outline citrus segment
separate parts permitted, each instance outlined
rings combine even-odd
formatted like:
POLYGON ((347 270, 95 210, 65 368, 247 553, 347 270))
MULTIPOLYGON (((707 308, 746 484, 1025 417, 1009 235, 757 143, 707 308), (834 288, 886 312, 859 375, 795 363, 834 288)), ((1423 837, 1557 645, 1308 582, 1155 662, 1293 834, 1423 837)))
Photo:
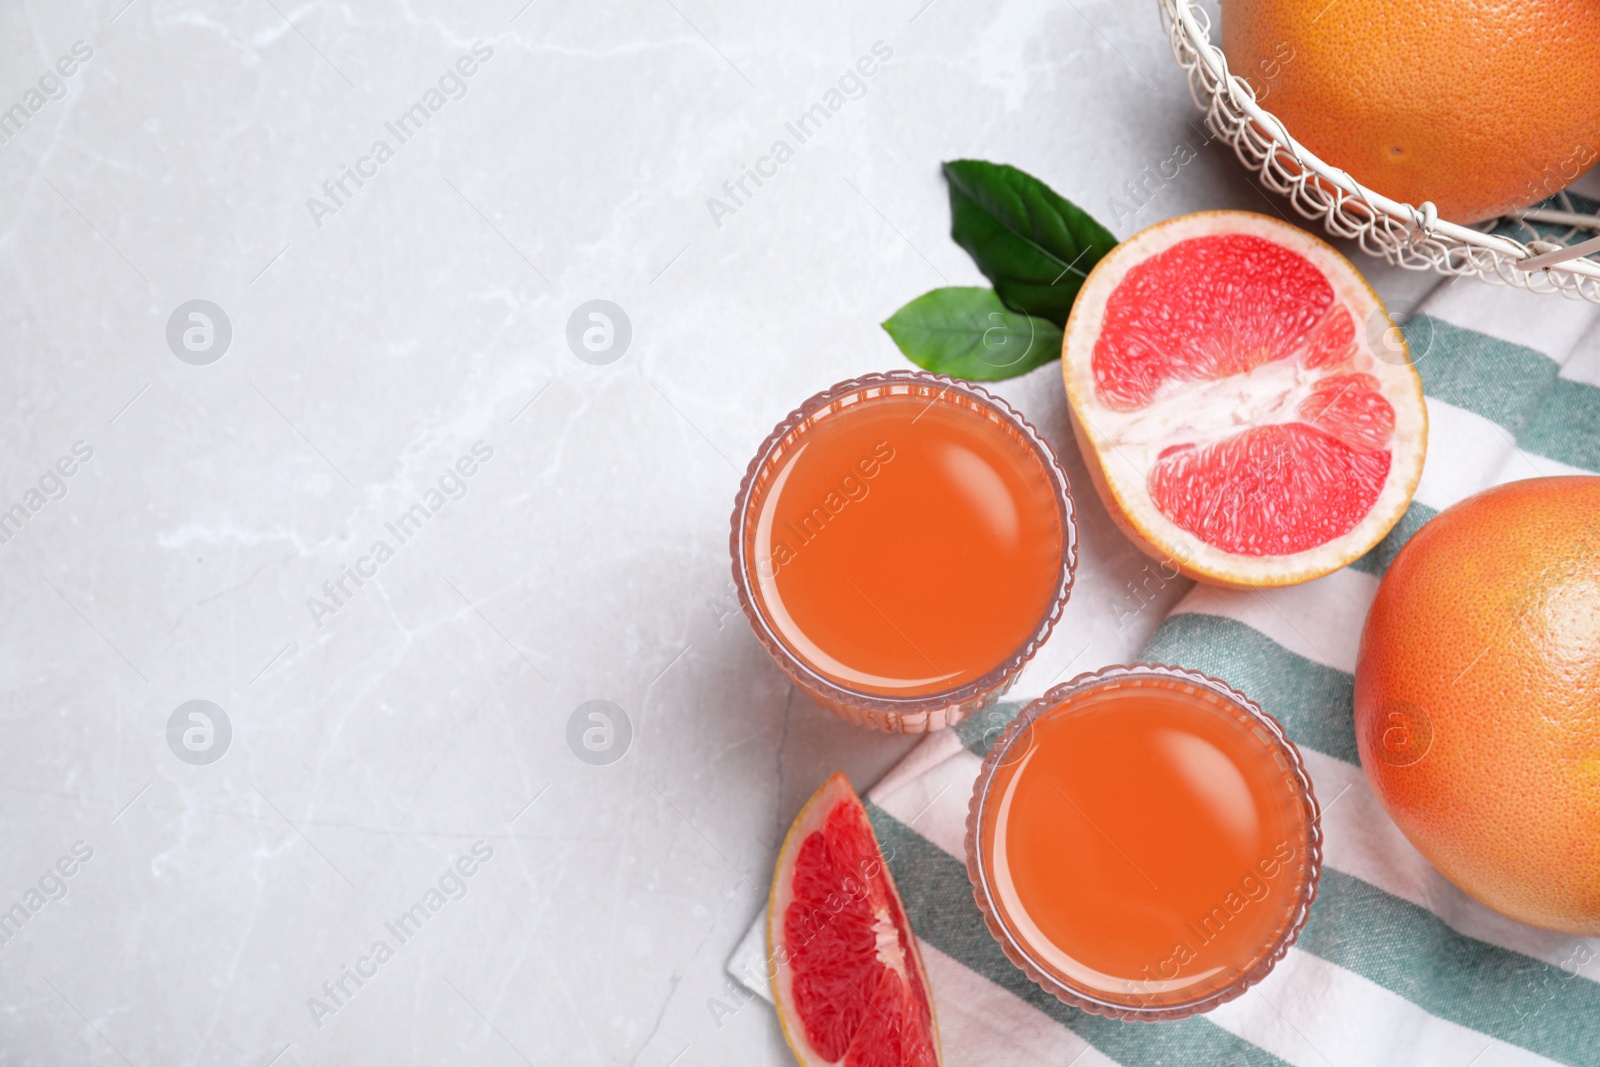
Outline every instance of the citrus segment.
POLYGON ((1348 533, 1370 510, 1388 473, 1390 453, 1358 453, 1331 435, 1308 425, 1289 424, 1255 428, 1205 447, 1179 446, 1160 459, 1150 475, 1150 495, 1163 514, 1183 529, 1222 551, 1248 556, 1287 555, 1306 552, 1348 533))
POLYGON ((834 774, 800 811, 780 851, 768 912, 768 934, 775 1000, 785 1036, 799 1061, 808 1067, 939 1067, 937 1034, 925 973, 897 891, 860 800, 842 774, 834 774))
POLYGON ((1146 406, 1165 381, 1214 379, 1245 372, 1262 363, 1281 358, 1301 348, 1324 317, 1332 298, 1331 286, 1314 265, 1292 250, 1244 233, 1194 237, 1134 265, 1108 300, 1102 331, 1094 353, 1095 384, 1104 404, 1126 410, 1146 406))
POLYGON ((1300 403, 1297 413, 1305 422, 1336 437, 1351 449, 1360 452, 1382 452, 1393 434, 1395 419, 1393 406, 1381 395, 1381 384, 1371 374, 1335 374, 1322 379, 1315 384, 1311 395, 1300 403))
POLYGON ((1099 262, 1083 286, 1066 329, 1063 367, 1074 426, 1096 484, 1114 519, 1150 554, 1197 578, 1237 586, 1280 585, 1307 580, 1346 564, 1375 544, 1402 515, 1419 478, 1426 444, 1426 414, 1419 380, 1406 355, 1375 354, 1364 336, 1393 329, 1381 302, 1346 258, 1302 230, 1268 217, 1244 212, 1205 212, 1164 222, 1135 235, 1099 262))

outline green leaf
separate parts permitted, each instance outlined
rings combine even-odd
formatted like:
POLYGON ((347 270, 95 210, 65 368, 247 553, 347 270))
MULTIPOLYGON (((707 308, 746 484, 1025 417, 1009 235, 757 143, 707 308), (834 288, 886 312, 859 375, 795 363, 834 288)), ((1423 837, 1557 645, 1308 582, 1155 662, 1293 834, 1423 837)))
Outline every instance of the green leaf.
POLYGON ((1092 217, 1030 175, 1014 167, 975 160, 945 162, 943 169, 949 185, 952 216, 952 235, 994 285, 1001 299, 1014 310, 1048 319, 1063 327, 1081 284, 1094 264, 1117 245, 1116 238, 1092 217))
POLYGON ((997 380, 1017 376, 1060 357, 1063 330, 1047 320, 1019 313, 1007 308, 992 289, 972 287, 950 287, 932 290, 903 306, 882 324, 904 354, 916 365, 933 372, 970 380, 997 380))

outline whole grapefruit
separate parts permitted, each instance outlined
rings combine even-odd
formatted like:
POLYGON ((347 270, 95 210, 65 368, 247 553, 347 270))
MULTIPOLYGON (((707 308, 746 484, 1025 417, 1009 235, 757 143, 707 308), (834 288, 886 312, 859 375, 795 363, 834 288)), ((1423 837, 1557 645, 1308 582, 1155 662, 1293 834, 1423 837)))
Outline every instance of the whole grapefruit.
POLYGON ((1222 0, 1222 44, 1232 72, 1247 79, 1263 106, 1282 120, 1291 135, 1322 158, 1385 196, 1415 205, 1431 199, 1443 217, 1463 223, 1494 217, 1558 193, 1600 157, 1600 2, 1593 0, 1328 0, 1222 0))
POLYGON ((1508 483, 1460 502, 1429 521, 1401 550, 1380 584, 1361 638, 1355 681, 1355 726, 1363 769, 1386 809, 1411 842, 1438 870, 1468 894, 1507 916, 1537 926, 1584 936, 1600 935, 1600 476, 1566 476, 1508 483))

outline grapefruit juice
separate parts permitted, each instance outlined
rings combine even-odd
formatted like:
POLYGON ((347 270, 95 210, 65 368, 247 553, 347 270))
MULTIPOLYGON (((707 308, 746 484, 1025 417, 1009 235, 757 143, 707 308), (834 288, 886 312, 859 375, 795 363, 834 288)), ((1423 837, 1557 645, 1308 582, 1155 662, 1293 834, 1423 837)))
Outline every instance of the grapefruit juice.
POLYGON ((1075 553, 1075 531, 1066 480, 1048 447, 1011 408, 974 386, 922 374, 899 372, 848 382, 815 398, 776 430, 751 467, 734 519, 735 576, 751 622, 789 676, 836 712, 887 729, 936 729, 998 695, 1049 631, 1067 596, 1075 553))
POLYGON ((1221 683, 1173 668, 1113 668, 1057 688, 1024 712, 991 753, 978 783, 969 858, 979 902, 1008 955, 1039 983, 1070 1004, 1121 1017, 1182 1017, 1231 999, 1271 969, 1303 924, 1321 859, 1316 804, 1297 752, 1270 717, 1221 683))

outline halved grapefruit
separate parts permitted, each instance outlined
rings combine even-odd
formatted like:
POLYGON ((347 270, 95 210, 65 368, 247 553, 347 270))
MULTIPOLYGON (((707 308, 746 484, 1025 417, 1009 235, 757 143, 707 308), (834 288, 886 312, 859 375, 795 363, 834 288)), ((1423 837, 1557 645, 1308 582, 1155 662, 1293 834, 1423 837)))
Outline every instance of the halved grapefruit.
POLYGON ((768 949, 775 1001, 784 1036, 803 1067, 940 1067, 940 1051, 927 976, 896 888, 862 804, 843 773, 833 775, 809 800, 794 821, 779 853, 768 909, 768 949))
POLYGON ((1085 281, 1066 325, 1062 367, 1074 429, 1092 478, 1113 519, 1145 552, 1196 579, 1235 587, 1292 585, 1328 573, 1356 559, 1377 543, 1403 515, 1419 481, 1426 449, 1427 421, 1420 378, 1381 300, 1349 261, 1326 243, 1290 224, 1249 212, 1213 211, 1181 216, 1142 230, 1099 261, 1085 281))

